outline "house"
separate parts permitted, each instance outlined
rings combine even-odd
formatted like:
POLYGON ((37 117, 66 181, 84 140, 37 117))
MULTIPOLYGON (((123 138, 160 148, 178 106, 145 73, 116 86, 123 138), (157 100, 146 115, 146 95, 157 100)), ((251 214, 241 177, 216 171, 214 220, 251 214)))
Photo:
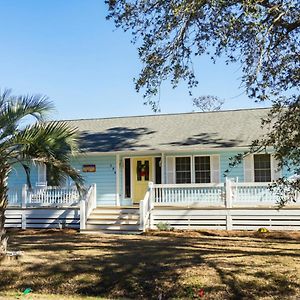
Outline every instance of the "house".
MULTIPOLYGON (((239 203, 239 207, 256 208, 260 205, 272 205, 273 214, 277 195, 271 195, 267 184, 283 175, 290 176, 285 171, 278 170, 277 163, 272 155, 272 148, 262 153, 247 156, 243 162, 230 170, 227 178, 224 173, 229 167, 229 158, 248 150, 252 141, 258 138, 264 133, 261 127, 261 118, 267 115, 268 109, 241 109, 225 111, 125 117, 71 120, 67 121, 70 126, 78 128, 80 135, 80 148, 83 153, 73 159, 72 165, 81 172, 88 186, 92 186, 94 190, 88 194, 91 200, 86 200, 84 205, 85 223, 90 220, 90 228, 108 229, 107 223, 113 228, 121 228, 122 220, 128 228, 136 228, 137 223, 144 228, 163 222, 182 228, 209 228, 214 227, 231 229, 232 224, 232 206, 239 203), (99 215, 105 215, 110 222, 99 221, 99 215), (208 221, 207 216, 212 213, 215 216, 208 221), (223 207, 223 215, 218 211, 223 207), (161 207, 156 212, 154 207, 161 207), (205 217, 201 219, 197 215, 205 217)), ((51 186, 51 177, 44 165, 38 165, 32 172, 32 179, 36 187, 51 186)), ((9 179, 9 187, 19 187, 26 182, 20 168, 15 168, 9 179)), ((263 221, 254 224, 255 226, 266 225, 263 221)), ((253 225, 251 220, 245 227, 253 225)), ((72 182, 65 182, 68 187, 72 182)), ((17 199, 21 198, 19 190, 17 199)), ((32 199, 39 198, 35 195, 32 199)), ((81 229, 87 229, 85 225, 81 229)), ((242 226, 236 226, 237 230, 242 226)))

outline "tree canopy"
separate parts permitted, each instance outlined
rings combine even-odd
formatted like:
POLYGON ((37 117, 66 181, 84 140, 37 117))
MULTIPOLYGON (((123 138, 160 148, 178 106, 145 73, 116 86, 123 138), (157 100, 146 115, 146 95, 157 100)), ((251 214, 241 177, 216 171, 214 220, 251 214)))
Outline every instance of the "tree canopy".
MULTIPOLYGON (((159 87, 163 81, 170 80, 174 88, 181 80, 186 81, 190 92, 198 84, 194 69, 195 56, 207 55, 215 62, 219 56, 225 57, 227 63, 240 63, 242 72, 241 85, 247 95, 255 101, 270 101, 272 108, 267 118, 262 121, 262 126, 269 127, 269 133, 259 141, 254 141, 250 152, 260 151, 269 146, 273 147, 280 166, 300 173, 299 165, 300 161, 300 99, 299 94, 300 72, 300 0, 146 0, 106 0, 109 11, 107 18, 113 20, 116 26, 131 32, 133 37, 132 41, 137 44, 139 56, 143 64, 139 77, 135 81, 136 91, 143 91, 146 102, 156 109, 157 104, 153 97, 159 92, 159 87)), ((295 187, 300 191, 300 182, 296 181, 295 187)))
POLYGON ((33 162, 47 165, 51 167, 56 179, 56 183, 59 184, 60 180, 67 176, 71 177, 80 192, 83 190, 83 179, 76 169, 71 166, 70 161, 71 156, 77 151, 77 130, 68 126, 65 122, 44 122, 46 114, 53 109, 52 103, 46 97, 38 95, 28 96, 13 96, 9 90, 6 90, 0 94, 0 255, 5 247, 6 236, 4 227, 5 217, 4 213, 8 202, 8 188, 7 179, 14 165, 18 164, 22 166, 26 175, 27 181, 30 187, 30 170, 33 162), (28 124, 28 116, 34 117, 37 122, 28 124))

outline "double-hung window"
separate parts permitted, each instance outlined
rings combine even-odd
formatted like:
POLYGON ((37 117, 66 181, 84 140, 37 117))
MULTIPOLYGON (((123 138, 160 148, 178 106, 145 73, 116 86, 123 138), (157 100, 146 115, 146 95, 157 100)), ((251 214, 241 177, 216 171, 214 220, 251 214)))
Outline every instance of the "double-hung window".
POLYGON ((270 182, 271 180, 271 159, 270 154, 255 154, 254 157, 254 181, 257 182, 270 182))
POLYGON ((176 166, 175 164, 176 170, 176 183, 191 183, 191 157, 176 157, 176 166))
POLYGON ((210 156, 199 156, 195 157, 195 182, 198 183, 210 183, 211 181, 210 159, 210 156))

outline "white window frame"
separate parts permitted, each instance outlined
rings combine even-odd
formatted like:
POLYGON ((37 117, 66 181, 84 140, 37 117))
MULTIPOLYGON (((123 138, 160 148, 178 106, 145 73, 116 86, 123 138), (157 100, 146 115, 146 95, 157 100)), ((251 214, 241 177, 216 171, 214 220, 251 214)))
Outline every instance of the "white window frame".
POLYGON ((177 155, 175 156, 174 157, 174 172, 175 180, 175 184, 177 184, 176 163, 176 158, 189 157, 190 159, 190 166, 191 178, 191 182, 189 183, 193 183, 195 182, 194 177, 195 179, 194 172, 194 164, 193 155, 177 155))
POLYGON ((39 186, 47 186, 47 169, 46 165, 42 163, 38 163, 37 166, 37 180, 36 185, 39 186))
POLYGON ((194 174, 194 181, 191 183, 196 183, 196 175, 195 160, 196 157, 209 157, 210 163, 210 183, 212 183, 212 160, 211 156, 213 155, 210 154, 206 155, 202 154, 204 155, 194 155, 193 158, 194 174))
POLYGON ((273 179, 273 175, 274 171, 273 173, 272 159, 272 155, 269 153, 255 153, 254 155, 253 153, 253 158, 252 162, 253 166, 253 178, 254 182, 270 182, 268 181, 255 181, 255 156, 264 155, 269 155, 270 161, 269 159, 270 169, 270 178, 271 182, 273 179))
POLYGON ((244 166, 244 182, 246 182, 245 180, 246 178, 251 176, 251 181, 249 182, 255 182, 254 165, 254 155, 267 154, 271 155, 270 156, 270 161, 271 177, 271 181, 273 181, 277 179, 281 176, 282 170, 277 171, 277 166, 278 162, 275 159, 273 154, 271 153, 258 153, 254 154, 250 154, 247 159, 249 160, 247 164, 251 164, 251 168, 246 168, 246 159, 244 159, 243 168, 244 166), (250 172, 248 175, 247 172, 250 172))
POLYGON ((165 158, 166 164, 165 168, 163 170, 163 174, 166 178, 166 182, 168 182, 168 177, 170 172, 168 172, 167 160, 170 158, 174 159, 172 170, 173 178, 172 182, 174 183, 172 184, 176 184, 176 158, 184 157, 188 157, 190 158, 191 168, 190 166, 191 174, 191 184, 195 184, 195 158, 198 157, 209 157, 210 159, 210 183, 220 183, 221 181, 220 175, 221 171, 220 156, 220 154, 216 154, 212 153, 213 154, 204 154, 188 155, 180 154, 182 155, 177 155, 165 154, 165 158), (213 181, 216 177, 214 173, 215 171, 213 164, 213 160, 211 159, 215 156, 219 157, 218 158, 218 172, 219 176, 217 181, 213 181))

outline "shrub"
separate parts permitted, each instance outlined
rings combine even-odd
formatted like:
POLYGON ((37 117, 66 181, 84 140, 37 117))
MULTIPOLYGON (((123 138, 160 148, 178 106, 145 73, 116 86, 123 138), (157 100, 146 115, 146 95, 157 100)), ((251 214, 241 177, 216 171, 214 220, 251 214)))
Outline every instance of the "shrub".
POLYGON ((170 224, 166 222, 159 222, 156 226, 158 230, 163 231, 170 231, 174 230, 174 228, 170 226, 170 224))

